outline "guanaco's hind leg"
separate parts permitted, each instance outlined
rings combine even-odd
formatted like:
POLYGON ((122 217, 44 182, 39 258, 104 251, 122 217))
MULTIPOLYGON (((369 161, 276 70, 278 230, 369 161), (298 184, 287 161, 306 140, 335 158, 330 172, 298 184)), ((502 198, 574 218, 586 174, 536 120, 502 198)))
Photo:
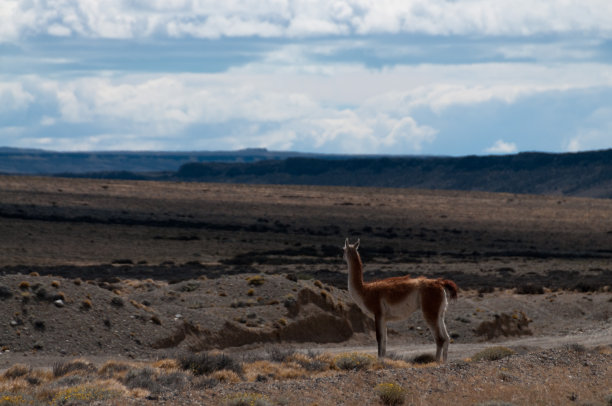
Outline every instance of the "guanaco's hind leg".
POLYGON ((382 315, 375 315, 376 335, 377 342, 378 346, 378 357, 382 358, 386 355, 387 332, 386 321, 382 315))
POLYGON ((447 305, 446 292, 442 289, 438 289, 434 287, 426 287, 422 293, 421 298, 421 304, 424 318, 430 329, 436 343, 436 362, 446 362, 447 358, 448 350, 450 339, 444 321, 444 317, 447 305))

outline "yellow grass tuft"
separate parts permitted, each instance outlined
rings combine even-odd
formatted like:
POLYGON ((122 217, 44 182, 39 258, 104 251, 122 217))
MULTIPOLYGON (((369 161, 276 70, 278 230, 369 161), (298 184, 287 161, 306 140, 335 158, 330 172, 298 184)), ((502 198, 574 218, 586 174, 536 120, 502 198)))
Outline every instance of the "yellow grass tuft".
POLYGON ((127 392, 123 386, 114 381, 99 381, 87 384, 74 386, 58 390, 49 403, 49 405, 59 405, 74 404, 89 403, 117 398, 124 396, 127 392))
POLYGON ((86 299, 81 302, 81 309, 86 310, 88 310, 92 308, 92 303, 90 299, 86 299))
POLYGON ((515 354, 515 352, 509 348, 501 346, 493 346, 495 347, 490 347, 483 350, 479 352, 472 356, 471 361, 482 361, 484 360, 489 361, 493 361, 501 359, 515 354))
POLYGON ((150 391, 147 390, 143 388, 134 388, 129 390, 129 396, 133 398, 142 399, 143 399, 147 397, 151 394, 150 391))
POLYGON ((4 392, 17 393, 23 392, 29 389, 30 385, 28 381, 23 377, 13 379, 0 381, 0 392, 4 392))
POLYGON ((376 386, 375 390, 381 401, 385 405, 402 405, 405 400, 405 391, 400 385, 392 383, 382 383, 376 386))
POLYGON ((128 370, 129 370, 137 366, 134 364, 121 361, 109 360, 98 369, 98 375, 105 378, 113 378, 115 379, 124 377, 128 370))
POLYGON ((212 373, 210 376, 220 382, 229 383, 238 383, 242 381, 238 374, 236 372, 228 370, 220 370, 212 373))
POLYGON ((375 363, 375 369, 381 369, 385 368, 392 369, 405 369, 412 368, 413 366, 414 365, 408 362, 403 360, 386 359, 375 363))
POLYGON ((55 288, 59 288, 61 285, 61 284, 58 280, 54 280, 51 282, 51 286, 55 288))
POLYGON ((259 274, 260 275, 256 275, 248 277, 246 279, 249 285, 254 286, 260 286, 264 284, 265 280, 263 275, 259 274))
POLYGON ((5 380, 9 379, 10 380, 23 377, 27 375, 31 372, 32 368, 29 366, 22 364, 15 364, 7 369, 3 375, 2 374, 2 379, 5 380))
POLYGON ((374 356, 368 354, 362 353, 352 352, 350 353, 343 353, 338 355, 334 357, 333 362, 334 367, 341 370, 364 370, 369 369, 376 360, 374 356))
POLYGON ((227 396, 223 404, 227 406, 266 406, 271 405, 267 397, 261 394, 257 393, 240 393, 227 396))
POLYGON ((180 366, 177 360, 173 359, 162 359, 152 363, 153 367, 164 370, 169 371, 179 370, 180 366))
POLYGON ((21 395, 17 394, 1 394, 0 397, 0 406, 22 405, 24 405, 28 404, 26 399, 21 395))
POLYGON ((25 281, 23 281, 19 283, 18 287, 23 290, 26 290, 30 288, 30 286, 29 282, 25 281))

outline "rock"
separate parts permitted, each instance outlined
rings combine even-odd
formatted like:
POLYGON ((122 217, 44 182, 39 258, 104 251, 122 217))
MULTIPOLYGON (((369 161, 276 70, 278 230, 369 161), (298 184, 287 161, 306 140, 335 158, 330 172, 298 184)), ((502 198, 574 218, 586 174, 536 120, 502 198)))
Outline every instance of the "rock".
POLYGON ((53 302, 55 306, 60 308, 64 307, 65 304, 64 304, 63 300, 59 299, 58 299, 53 302))

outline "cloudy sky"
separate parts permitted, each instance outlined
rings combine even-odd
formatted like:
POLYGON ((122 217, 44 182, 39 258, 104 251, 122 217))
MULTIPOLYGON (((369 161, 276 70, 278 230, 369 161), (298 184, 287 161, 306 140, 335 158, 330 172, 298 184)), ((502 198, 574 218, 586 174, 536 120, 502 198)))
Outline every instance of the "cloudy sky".
POLYGON ((311 152, 449 155, 512 153, 523 151, 573 151, 612 148, 612 0, 173 0, 0 0, 0 146, 62 150, 220 150, 253 147, 311 152))

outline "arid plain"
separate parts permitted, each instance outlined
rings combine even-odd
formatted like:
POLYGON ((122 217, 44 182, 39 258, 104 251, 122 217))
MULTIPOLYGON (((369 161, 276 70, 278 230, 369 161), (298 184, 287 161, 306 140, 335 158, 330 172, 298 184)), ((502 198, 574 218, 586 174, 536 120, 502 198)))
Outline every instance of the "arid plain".
POLYGON ((109 362, 149 363, 220 350, 245 364, 242 372, 230 377, 218 375, 198 386, 189 377, 179 389, 126 388, 120 398, 97 401, 103 403, 223 404, 235 392, 259 393, 271 404, 376 404, 382 402, 371 388, 382 382, 399 382, 406 391, 406 404, 471 404, 498 399, 519 404, 607 404, 612 388, 612 200, 545 196, 396 189, 119 181, 16 176, 0 176, 0 347, 0 369, 9 371, 15 363, 48 370, 81 356, 97 368, 109 362), (356 371, 333 367, 280 377, 271 371, 249 375, 247 366, 271 353, 333 358, 347 352, 374 354, 376 345, 371 321, 352 302, 346 290, 347 271, 341 255, 344 238, 360 239, 366 280, 405 274, 453 279, 461 289, 458 301, 449 303, 446 322, 452 338, 448 365, 420 364, 417 357, 434 351, 435 345, 420 315, 390 325, 389 346, 397 360, 356 371), (468 361, 480 350, 504 346, 515 354, 495 361, 468 361), (477 389, 469 391, 460 385, 462 380, 477 389))

